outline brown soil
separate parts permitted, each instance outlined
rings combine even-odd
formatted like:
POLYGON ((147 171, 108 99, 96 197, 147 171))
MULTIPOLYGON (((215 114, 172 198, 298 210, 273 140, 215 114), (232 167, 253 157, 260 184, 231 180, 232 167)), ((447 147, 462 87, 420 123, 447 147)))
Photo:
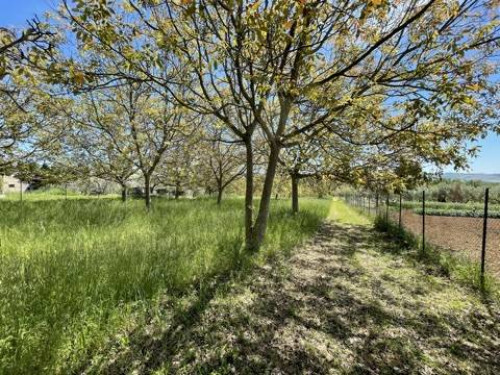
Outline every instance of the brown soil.
MULTIPOLYGON (((425 233, 426 241, 433 245, 447 250, 456 251, 467 256, 475 262, 479 263, 481 255, 483 227, 483 218, 460 217, 432 216, 427 215, 425 233)), ((491 273, 500 277, 500 219, 489 219, 488 223, 486 257, 486 269, 491 273)), ((402 222, 404 227, 413 233, 418 236, 422 236, 422 216, 415 213, 409 210, 404 210, 402 217, 402 222)), ((394 220, 398 220, 397 213, 393 215, 394 220)))

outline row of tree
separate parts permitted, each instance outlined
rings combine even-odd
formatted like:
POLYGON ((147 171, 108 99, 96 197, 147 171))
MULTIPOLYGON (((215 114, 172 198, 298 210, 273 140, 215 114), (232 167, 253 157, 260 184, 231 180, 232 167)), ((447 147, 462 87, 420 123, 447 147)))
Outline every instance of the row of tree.
POLYGON ((491 130, 498 131, 498 52, 500 45, 500 14, 497 0, 359 0, 355 1, 333 0, 120 0, 61 0, 57 12, 45 23, 34 21, 21 35, 11 30, 0 30, 0 114, 0 163, 5 163, 38 154, 56 163, 114 180, 124 186, 129 178, 139 172, 144 180, 147 206, 152 179, 181 180, 192 166, 199 172, 203 166, 216 184, 219 194, 234 180, 244 175, 246 244, 249 251, 257 251, 264 239, 276 176, 285 171, 291 178, 294 210, 298 210, 298 180, 309 177, 329 178, 377 190, 400 189, 424 179, 427 165, 465 167, 468 157, 479 151, 470 145, 491 130), (254 193, 262 175, 258 208, 254 209, 254 193))

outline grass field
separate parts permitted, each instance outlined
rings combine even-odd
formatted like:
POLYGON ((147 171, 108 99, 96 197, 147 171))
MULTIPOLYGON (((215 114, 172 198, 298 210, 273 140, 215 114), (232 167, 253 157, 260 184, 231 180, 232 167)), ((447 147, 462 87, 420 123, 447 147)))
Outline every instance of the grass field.
POLYGON ((73 191, 69 190, 67 191, 63 189, 57 188, 51 188, 47 190, 39 190, 27 192, 24 192, 21 198, 21 194, 17 192, 10 193, 5 195, 0 201, 36 201, 59 200, 79 200, 86 199, 84 200, 107 199, 115 199, 120 196, 116 194, 107 194, 98 196, 96 195, 87 195, 73 191))
POLYGON ((200 296, 214 284, 234 272, 250 269, 249 265, 271 256, 278 251, 285 252, 314 233, 328 213, 330 201, 325 200, 305 200, 301 202, 302 212, 296 216, 290 215, 289 201, 277 201, 273 204, 267 240, 258 259, 247 259, 242 252, 243 240, 243 202, 238 199, 227 200, 219 208, 213 200, 177 201, 158 200, 154 202, 153 213, 145 213, 142 201, 130 201, 126 205, 116 200, 95 200, 46 200, 18 202, 0 200, 0 374, 64 374, 77 371, 90 358, 94 358, 111 341, 127 340, 126 332, 157 319, 173 309, 183 312, 182 295, 193 290, 200 296))
POLYGON ((314 238, 295 248, 291 257, 278 257, 241 278, 236 278, 223 290, 213 294, 195 314, 170 316, 139 327, 85 368, 85 374, 424 374, 498 374, 500 370, 500 318, 498 305, 484 300, 481 294, 449 277, 438 264, 422 262, 417 248, 402 246, 385 233, 374 231, 371 221, 337 199, 331 206, 330 221, 323 224, 314 238))

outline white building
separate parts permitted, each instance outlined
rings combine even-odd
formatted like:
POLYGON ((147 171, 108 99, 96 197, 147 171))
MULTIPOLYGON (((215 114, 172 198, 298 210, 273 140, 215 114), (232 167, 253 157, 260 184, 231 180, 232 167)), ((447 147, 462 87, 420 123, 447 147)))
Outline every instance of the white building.
POLYGON ((20 181, 20 180, 13 176, 6 176, 2 175, 1 177, 0 175, 0 195, 3 195, 11 193, 17 193, 21 191, 21 188, 23 192, 24 192, 28 189, 29 185, 28 183, 20 181))

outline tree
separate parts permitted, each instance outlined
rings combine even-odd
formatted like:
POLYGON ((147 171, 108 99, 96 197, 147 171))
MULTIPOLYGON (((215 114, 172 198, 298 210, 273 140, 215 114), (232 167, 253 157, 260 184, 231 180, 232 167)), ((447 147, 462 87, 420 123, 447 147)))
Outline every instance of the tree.
POLYGON ((157 183, 174 188, 174 195, 175 199, 179 199, 185 192, 188 188, 192 187, 196 178, 197 166, 200 162, 197 152, 197 145, 199 141, 198 137, 193 137, 192 133, 187 133, 177 138, 176 142, 171 146, 160 164, 154 177, 157 183))
MULTIPOLYGON (((157 16, 150 11, 161 8, 154 7, 150 10, 148 5, 127 1, 123 8, 114 4, 93 4, 81 2, 72 8, 67 1, 63 1, 64 7, 59 15, 73 26, 83 50, 98 50, 114 57, 119 63, 114 71, 104 74, 96 67, 100 64, 95 63, 96 70, 84 70, 68 61, 58 64, 56 71, 64 71, 64 66, 69 64, 72 68, 66 73, 81 85, 89 81, 93 87, 104 86, 118 80, 139 81, 147 81, 151 86, 167 91, 182 105, 199 113, 210 114, 219 103, 208 103, 208 108, 203 101, 186 102, 185 97, 198 95, 193 89, 190 71, 184 70, 187 65, 176 41, 178 32, 173 28, 166 30, 154 27, 148 18, 157 16), (185 87, 184 95, 175 92, 175 87, 185 87), (143 5, 147 8, 144 14, 141 9, 143 5)), ((230 124, 234 137, 242 141, 246 150, 246 171, 245 214, 246 240, 248 244, 252 243, 253 233, 254 150, 253 138, 257 125, 257 120, 247 109, 240 105, 228 105, 222 109, 224 116, 217 112, 216 117, 224 121, 225 125, 230 124)), ((165 13, 165 19, 156 21, 170 23, 165 13)))
POLYGON ((196 96, 204 98, 205 107, 212 108, 208 102, 215 102, 214 113, 224 117, 222 109, 229 105, 241 105, 249 110, 268 139, 270 151, 260 207, 250 248, 257 249, 262 242, 267 224, 271 191, 281 150, 299 135, 326 127, 335 135, 352 144, 376 144, 399 142, 419 147, 422 142, 429 143, 427 154, 442 157, 437 162, 447 162, 441 143, 451 138, 461 141, 477 135, 482 127, 463 122, 463 115, 477 111, 472 95, 489 85, 469 69, 473 64, 481 71, 489 67, 484 63, 493 54, 492 47, 498 45, 498 19, 488 13, 495 5, 490 1, 439 2, 430 0, 423 4, 408 1, 395 5, 384 2, 298 2, 292 1, 223 3, 211 2, 197 9, 194 3, 177 6, 169 4, 189 27, 179 30, 179 47, 191 65, 197 85, 196 96), (308 121, 298 128, 290 119, 297 111, 309 116, 308 121), (467 28, 461 22, 466 16, 469 22, 467 28), (481 9, 481 18, 472 14, 481 9), (474 55, 472 62, 468 54, 474 55), (199 52, 192 58, 193 51, 199 52))
POLYGON ((246 170, 245 157, 245 151, 240 142, 231 140, 230 135, 225 128, 221 127, 207 125, 205 132, 204 146, 200 151, 201 164, 206 171, 207 179, 215 182, 217 190, 217 205, 221 204, 224 191, 229 185, 244 175, 246 170))
MULTIPOLYGON (((317 140, 304 140, 300 142, 295 142, 295 144, 286 148, 281 152, 279 160, 280 163, 287 173, 291 182, 292 211, 295 215, 299 210, 299 181, 305 178, 320 177, 327 172, 322 168, 327 168, 327 164, 321 154, 322 150, 317 140)), ((335 171, 340 172, 340 168, 336 166, 335 171)))
MULTIPOLYGON (((343 141, 334 136, 325 128, 320 131, 315 131, 314 137, 307 133, 302 134, 284 148, 280 154, 279 163, 286 172, 291 182, 292 212, 296 214, 299 210, 299 181, 306 179, 313 180, 318 194, 322 196, 330 183, 334 181, 338 183, 357 183, 360 175, 360 169, 363 164, 368 165, 370 161, 364 160, 370 155, 369 148, 365 146, 363 152, 360 147, 343 141)), ((292 120, 297 124, 304 123, 304 120, 299 117, 292 120)))
POLYGON ((74 124, 74 136, 80 149, 94 160, 95 170, 102 178, 111 178, 126 189, 126 181, 138 170, 144 178, 145 205, 149 211, 151 204, 151 179, 155 171, 170 147, 174 147, 176 139, 187 126, 184 117, 184 110, 169 102, 163 97, 156 94, 149 86, 139 83, 128 82, 117 87, 105 89, 81 95, 75 99, 75 105, 67 115, 74 124))
POLYGON ((123 8, 111 10, 102 4, 78 2, 72 11, 71 22, 78 31, 80 41, 88 47, 98 43, 107 51, 120 54, 121 59, 129 65, 130 72, 117 71, 117 75, 132 80, 141 79, 172 91, 172 80, 188 88, 183 95, 173 95, 179 103, 194 111, 215 116, 245 144, 247 151, 246 238, 248 250, 255 251, 262 245, 267 226, 272 190, 281 152, 305 133, 314 139, 322 129, 328 130, 336 140, 347 145, 412 149, 426 156, 428 161, 439 165, 463 163, 464 143, 482 135, 492 125, 493 112, 479 104, 495 90, 493 77, 496 72, 495 53, 499 45, 498 3, 493 0, 412 1, 327 1, 319 2, 280 0, 271 2, 255 1, 226 2, 222 1, 143 1, 127 0, 123 8), (253 137, 257 129, 264 133, 270 147, 258 213, 253 221, 253 151, 253 137), (191 74, 178 79, 157 74, 158 66, 173 65, 191 74), (298 126, 290 118, 300 112, 307 121, 298 126), (116 49, 115 42, 125 40, 127 49, 116 49), (141 43, 134 43, 134 30, 140 34, 141 43), (155 66, 145 65, 142 61, 154 61, 155 66), (134 20, 124 24, 126 18, 134 20))
POLYGON ((0 26, 0 166, 20 161, 34 155, 52 144, 47 130, 55 116, 50 111, 50 103, 53 99, 45 95, 41 87, 40 75, 33 66, 47 64, 53 50, 53 34, 48 30, 48 26, 35 19, 27 23, 28 27, 20 33, 0 26))
MULTIPOLYGON (((0 81, 11 75, 15 75, 24 71, 25 67, 21 66, 22 63, 37 62, 44 59, 45 55, 51 52, 53 47, 52 40, 53 35, 46 24, 42 23, 36 18, 28 22, 28 27, 19 33, 15 31, 4 27, 0 27, 0 81)), ((0 91, 8 92, 5 87, 0 87, 0 91)))
MULTIPOLYGON (((56 162, 84 178, 99 178, 116 183, 120 186, 122 202, 126 202, 128 195, 128 185, 130 180, 138 171, 131 148, 119 142, 124 137, 119 135, 120 131, 127 131, 127 129, 119 129, 119 124, 105 124, 100 120, 98 106, 105 103, 97 104, 91 94, 72 99, 70 110, 66 107, 60 110, 66 114, 67 121, 72 124, 61 141, 62 145, 60 155, 51 155, 56 162), (90 106, 96 116, 83 117, 83 114, 90 106)), ((111 110, 107 108, 101 110, 111 110)))
POLYGON ((94 134, 81 128, 80 131, 72 133, 73 136, 69 145, 70 150, 67 150, 71 160, 63 164, 75 171, 84 172, 86 178, 95 177, 117 183, 121 189, 121 196, 122 202, 126 202, 128 197, 128 191, 130 179, 137 173, 138 169, 132 161, 130 157, 125 157, 113 144, 109 144, 109 139, 105 138, 94 139, 93 136, 99 137, 99 133, 94 134))

